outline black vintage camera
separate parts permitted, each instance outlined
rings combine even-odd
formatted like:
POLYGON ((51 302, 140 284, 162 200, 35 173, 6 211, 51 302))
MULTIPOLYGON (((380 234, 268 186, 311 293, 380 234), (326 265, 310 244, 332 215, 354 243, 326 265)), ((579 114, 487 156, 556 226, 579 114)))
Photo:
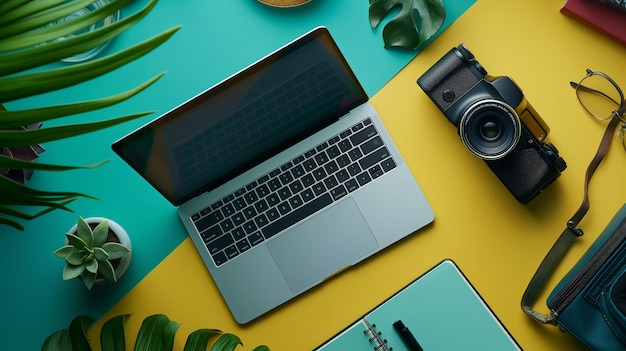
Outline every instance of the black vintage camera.
POLYGON ((462 141, 471 152, 483 159, 519 202, 526 204, 557 178, 566 167, 566 162, 559 156, 558 151, 553 145, 545 142, 550 129, 526 99, 521 90, 510 78, 505 76, 497 77, 490 76, 465 45, 462 44, 450 51, 417 80, 418 84, 458 130, 462 141))

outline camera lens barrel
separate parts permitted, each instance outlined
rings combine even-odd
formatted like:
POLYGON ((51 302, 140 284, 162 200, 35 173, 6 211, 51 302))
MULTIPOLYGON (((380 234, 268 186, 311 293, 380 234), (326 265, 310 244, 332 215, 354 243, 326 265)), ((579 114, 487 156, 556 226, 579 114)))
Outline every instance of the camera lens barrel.
POLYGON ((463 142, 470 151, 479 157, 488 160, 495 160, 504 157, 513 151, 519 141, 521 134, 521 126, 519 118, 514 109, 504 102, 493 99, 485 99, 472 104, 465 112, 460 120, 459 127, 459 133, 463 142))

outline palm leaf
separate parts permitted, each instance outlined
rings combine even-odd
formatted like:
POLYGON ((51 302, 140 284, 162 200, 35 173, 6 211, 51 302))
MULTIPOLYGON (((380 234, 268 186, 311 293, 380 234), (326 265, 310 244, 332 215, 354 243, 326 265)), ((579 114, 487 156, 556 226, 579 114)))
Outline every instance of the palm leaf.
MULTIPOLYGON (((33 31, 54 21, 69 16, 93 3, 93 0, 60 1, 56 0, 57 3, 48 3, 45 9, 37 11, 35 1, 19 9, 23 13, 17 14, 18 10, 8 14, 4 19, 0 18, 0 38, 9 38, 8 42, 0 39, 0 43, 9 42, 15 42, 15 38, 19 38, 24 39, 23 34, 28 32, 28 36, 34 36, 43 39, 33 43, 26 39, 25 44, 32 45, 42 43, 77 32, 92 23, 97 23, 120 9, 127 4, 129 0, 115 0, 107 2, 104 6, 88 13, 83 14, 79 17, 75 17, 58 24, 46 31, 33 31), (7 17, 15 17, 17 16, 21 17, 18 22, 7 17), (29 14, 23 10, 30 7, 29 14)), ((0 52, 4 51, 4 44, 0 44, 0 52)))
POLYGON ((0 130, 0 143, 6 147, 18 147, 26 145, 32 145, 61 139, 76 136, 87 133, 96 131, 139 118, 149 115, 154 112, 145 112, 143 113, 135 114, 116 118, 97 122, 70 125, 37 129, 29 130, 21 130, 17 131, 11 130, 0 130))
POLYGON ((13 169, 45 170, 46 171, 64 171, 77 169, 90 168, 95 168, 109 161, 103 161, 92 165, 84 166, 68 166, 49 164, 45 164, 34 162, 29 161, 25 161, 13 158, 2 155, 0 155, 0 168, 13 169))
POLYGON ((68 116, 92 111, 111 106, 124 101, 134 96, 148 87, 162 77, 165 73, 162 73, 129 91, 112 96, 95 100, 33 109, 18 111, 5 111, 0 104, 0 129, 10 129, 32 124, 38 122, 42 122, 68 116))
POLYGON ((133 61, 153 50, 171 37, 180 27, 175 27, 141 43, 135 45, 127 49, 100 59, 65 67, 0 78, 0 102, 6 102, 15 100, 72 86, 102 75, 133 61))
POLYGON ((125 340, 124 323, 126 319, 131 315, 128 314, 124 314, 113 317, 103 324, 100 335, 101 351, 125 351, 125 340))
MULTIPOLYGON (((72 22, 67 22, 49 27, 49 30, 37 30, 25 33, 0 41, 0 52, 8 52, 0 58, 0 76, 11 74, 57 61, 85 51, 112 39, 132 26, 141 19, 147 15, 154 5, 154 0, 138 12, 113 24, 86 33, 61 40, 53 40, 74 32, 76 28, 71 28, 67 34, 63 28, 72 22), (35 45, 43 43, 46 45, 35 45)), ((76 20, 85 20, 81 17, 74 18, 76 20)))
POLYGON ((183 351, 205 351, 207 348, 209 340, 212 335, 221 333, 221 331, 216 329, 200 329, 191 333, 188 337, 185 344, 183 351))
POLYGON ((80 316, 73 319, 69 327, 69 332, 72 343, 72 351, 91 351, 91 348, 88 342, 86 335, 86 330, 89 324, 93 322, 93 319, 87 316, 80 316))
MULTIPOLYGON (((43 351, 66 351, 72 349, 70 336, 68 329, 64 329, 56 332, 47 337, 41 349, 43 351)), ((0 220, 1 223, 1 217, 0 220)))
POLYGON ((211 351, 231 351, 235 349, 239 345, 243 345, 240 339, 236 335, 227 333, 220 336, 220 337, 211 348, 211 351))

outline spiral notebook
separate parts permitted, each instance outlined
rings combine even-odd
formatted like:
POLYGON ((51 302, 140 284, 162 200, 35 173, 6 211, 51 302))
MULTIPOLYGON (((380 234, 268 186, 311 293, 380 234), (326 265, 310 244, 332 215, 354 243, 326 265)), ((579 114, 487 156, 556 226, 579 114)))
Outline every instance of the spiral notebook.
POLYGON ((341 351, 376 350, 380 351, 449 350, 467 350, 496 351, 521 350, 521 348, 473 287, 453 261, 448 259, 443 261, 423 275, 415 280, 314 350, 321 351, 341 351), (397 322, 401 322, 404 328, 401 332, 397 322))

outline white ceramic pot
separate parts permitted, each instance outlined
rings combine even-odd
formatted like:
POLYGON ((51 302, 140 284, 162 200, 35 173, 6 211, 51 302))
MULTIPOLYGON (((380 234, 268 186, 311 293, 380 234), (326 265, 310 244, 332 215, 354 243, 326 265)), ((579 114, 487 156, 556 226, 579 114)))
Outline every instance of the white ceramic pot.
MULTIPOLYGON (((121 278, 128 268, 132 254, 132 247, 129 235, 118 223, 110 219, 102 217, 89 217, 84 219, 87 224, 97 224, 107 219, 109 229, 116 235, 122 245, 126 246, 130 251, 129 253, 121 258, 118 266, 116 267, 115 272, 117 279, 121 278)), ((105 285, 111 283, 111 282, 103 278, 95 279, 94 285, 105 285)), ((77 223, 69 231, 69 233, 75 233, 77 229, 77 223)), ((67 244, 67 238, 66 240, 66 246, 67 244)))

